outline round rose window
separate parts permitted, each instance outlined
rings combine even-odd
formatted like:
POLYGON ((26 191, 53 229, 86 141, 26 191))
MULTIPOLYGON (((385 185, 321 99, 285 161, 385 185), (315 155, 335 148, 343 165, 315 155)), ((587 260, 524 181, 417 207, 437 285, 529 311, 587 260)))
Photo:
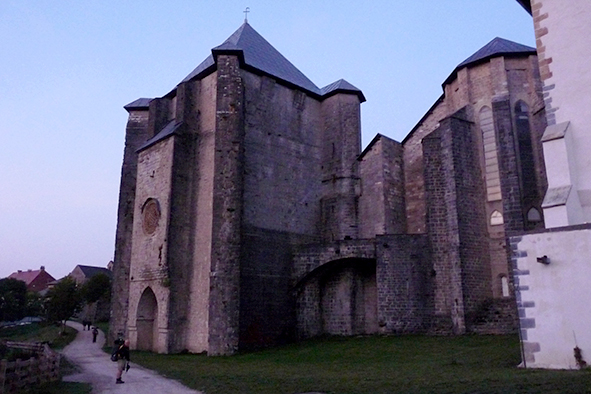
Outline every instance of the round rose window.
POLYGON ((153 199, 149 199, 145 204, 143 208, 143 228, 146 234, 150 235, 154 233, 158 226, 160 217, 160 209, 157 200, 153 199))

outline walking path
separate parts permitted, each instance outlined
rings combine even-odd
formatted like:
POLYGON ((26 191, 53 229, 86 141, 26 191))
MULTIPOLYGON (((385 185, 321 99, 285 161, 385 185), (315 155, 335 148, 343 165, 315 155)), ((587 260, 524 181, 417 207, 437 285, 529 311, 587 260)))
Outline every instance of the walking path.
MULTIPOLYGON (((105 339, 104 333, 100 330, 96 343, 92 342, 92 331, 82 330, 82 324, 68 321, 67 325, 79 331, 74 341, 63 349, 62 354, 71 362, 79 367, 80 372, 63 377, 63 381, 91 383, 93 389, 92 394, 113 393, 144 394, 149 393, 190 394, 203 394, 203 393, 189 389, 178 382, 161 376, 154 372, 131 362, 131 369, 123 375, 124 384, 115 385, 115 378, 117 370, 117 364, 111 361, 109 355, 102 350, 105 339)), ((133 361, 133 351, 130 357, 133 361)))

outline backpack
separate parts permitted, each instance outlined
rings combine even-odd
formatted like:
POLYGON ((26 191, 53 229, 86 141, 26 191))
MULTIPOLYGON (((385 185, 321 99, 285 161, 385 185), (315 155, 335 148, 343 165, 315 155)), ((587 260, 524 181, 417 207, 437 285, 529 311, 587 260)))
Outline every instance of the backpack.
POLYGON ((119 359, 119 351, 123 346, 124 345, 120 345, 119 348, 112 353, 110 359, 112 360, 110 361, 117 362, 119 359))

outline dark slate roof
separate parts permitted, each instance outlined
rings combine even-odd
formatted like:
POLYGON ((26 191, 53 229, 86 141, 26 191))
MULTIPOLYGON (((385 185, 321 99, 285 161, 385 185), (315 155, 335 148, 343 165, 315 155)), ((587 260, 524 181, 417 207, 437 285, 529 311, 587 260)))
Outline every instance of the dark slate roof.
POLYGON ((455 79, 457 72, 462 68, 475 65, 487 61, 491 58, 501 56, 527 56, 536 54, 536 49, 531 47, 497 37, 491 41, 472 55, 459 64, 445 81, 444 85, 449 83, 455 79))
POLYGON ((406 137, 402 140, 401 144, 405 144, 407 140, 409 140, 414 133, 418 130, 423 123, 440 104, 444 101, 445 95, 446 94, 441 94, 437 100, 434 103, 416 124, 406 137))
POLYGON ((208 74, 214 70, 215 70, 215 63, 213 55, 209 55, 206 59, 195 68, 188 76, 184 78, 182 82, 185 82, 203 74, 204 75, 208 74))
POLYGON ((535 54, 537 49, 497 37, 491 41, 471 56, 458 65, 458 67, 462 67, 501 55, 520 54, 535 54))
POLYGON ((532 12, 531 5, 531 1, 529 0, 517 0, 517 1, 531 16, 532 12))
MULTIPOLYGON (((239 56, 241 67, 257 74, 267 75, 288 86, 301 89, 315 97, 321 99, 340 93, 349 93, 356 94, 362 102, 366 100, 361 90, 346 81, 340 80, 324 88, 320 89, 258 33, 246 22, 225 41, 220 45, 212 49, 212 53, 180 82, 186 82, 198 78, 200 79, 210 74, 216 70, 216 54, 234 54, 239 56)), ((148 109, 150 98, 141 98, 125 106, 125 110, 140 109, 148 109)), ((175 95, 176 87, 165 96, 175 95)))
POLYGON ((329 97, 332 95, 343 92, 357 94, 362 102, 366 101, 364 96, 361 90, 356 87, 343 79, 339 80, 326 86, 321 89, 321 95, 325 98, 329 97))
POLYGON ((150 98, 140 98, 124 106, 125 109, 129 111, 131 110, 142 109, 147 109, 149 108, 149 104, 152 99, 150 98))
POLYGON ((100 273, 100 274, 104 274, 110 277, 111 277, 112 273, 111 271, 106 268, 92 266, 78 265, 78 266, 82 271, 86 277, 86 278, 90 278, 100 273))
POLYGON ((167 138, 177 133, 177 130, 183 125, 183 121, 178 121, 172 120, 158 133, 139 148, 138 148, 136 152, 139 152, 153 145, 158 142, 167 138))
MULTIPOLYGON (((306 90, 320 96, 320 89, 282 55, 246 22, 237 30, 222 44, 212 49, 212 54, 221 53, 241 53, 243 58, 244 65, 258 71, 262 72, 278 79, 306 90)), ((182 81, 189 80, 213 68, 214 66, 214 57, 210 55, 192 72, 182 81)))

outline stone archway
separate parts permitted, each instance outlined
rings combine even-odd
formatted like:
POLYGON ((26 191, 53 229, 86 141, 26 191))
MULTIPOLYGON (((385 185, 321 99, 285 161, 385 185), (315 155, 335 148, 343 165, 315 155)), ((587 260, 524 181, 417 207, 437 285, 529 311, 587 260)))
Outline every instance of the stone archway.
POLYGON ((349 335, 374 334, 378 332, 377 305, 376 259, 348 258, 326 263, 309 274, 296 286, 296 308, 298 337, 305 338, 324 334, 337 335, 349 335))
POLYGON ((136 316, 137 336, 137 350, 143 350, 152 351, 156 348, 154 346, 157 333, 157 326, 156 319, 158 315, 158 304, 154 293, 150 287, 148 287, 143 292, 139 302, 136 316))

